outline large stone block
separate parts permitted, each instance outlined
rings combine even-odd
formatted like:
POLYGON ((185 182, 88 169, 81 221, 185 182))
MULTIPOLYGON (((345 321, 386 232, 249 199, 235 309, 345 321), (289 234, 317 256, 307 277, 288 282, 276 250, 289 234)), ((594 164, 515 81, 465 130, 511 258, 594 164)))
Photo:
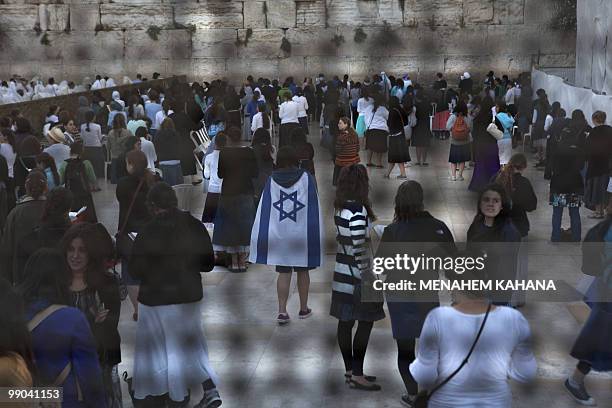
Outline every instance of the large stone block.
POLYGON ((199 29, 194 33, 192 51, 194 58, 202 58, 219 57, 230 58, 236 56, 236 41, 238 37, 238 32, 234 29, 199 29))
POLYGON ((576 53, 562 53, 560 54, 545 54, 540 56, 539 61, 537 61, 540 66, 547 67, 576 67, 576 53))
POLYGON ((195 80, 200 81, 209 81, 222 77, 226 74, 228 65, 225 58, 194 58, 192 61, 192 69, 195 80))
MULTIPOLYGON (((280 49, 283 36, 283 30, 279 29, 254 29, 246 45, 237 46, 237 57, 246 59, 253 58, 276 58, 284 56, 284 52, 280 49)), ((245 41, 247 33, 247 30, 238 30, 238 37, 241 41, 245 41)), ((292 56, 293 54, 293 43, 292 45, 292 56)))
MULTIPOLYGON (((336 29, 332 28, 327 29, 319 27, 301 28, 291 29, 287 31, 286 36, 291 45, 291 56, 307 56, 311 55, 326 56, 333 56, 338 55, 338 49, 331 41, 337 33, 336 29)), ((349 40, 347 37, 345 41, 349 40)))
POLYGON ((348 0, 340 1, 328 2, 328 21, 330 26, 346 25, 351 26, 379 26, 384 24, 395 25, 401 25, 403 22, 403 15, 399 0, 381 0, 375 1, 367 0, 348 0))
POLYGON ((32 31, 34 27, 39 20, 38 17, 38 6, 32 5, 6 5, 0 4, 0 27, 6 31, 32 31))
POLYGON ((184 25, 191 24, 195 25, 198 29, 203 28, 243 28, 244 24, 243 15, 243 2, 237 1, 214 1, 210 0, 197 3, 176 4, 174 7, 174 14, 176 22, 184 25))
POLYGON ((412 27, 388 27, 384 29, 375 27, 365 27, 360 30, 366 35, 365 39, 360 42, 355 42, 355 30, 338 30, 345 35, 345 42, 340 46, 339 55, 348 56, 366 56, 389 57, 413 55, 433 49, 433 35, 432 30, 412 27))
POLYGON ((296 2, 296 27, 325 27, 325 14, 326 12, 324 0, 314 0, 312 1, 302 1, 296 2))
POLYGON ((464 19, 466 24, 477 24, 488 23, 492 22, 494 14, 494 0, 464 0, 464 7, 463 11, 464 19))
POLYGON ((72 4, 70 7, 70 29, 76 31, 83 31, 94 30, 96 26, 100 23, 100 7, 96 4, 72 4))
POLYGON ((152 26, 163 28, 171 27, 173 25, 172 14, 172 6, 162 5, 154 7, 143 7, 142 5, 122 4, 116 4, 104 4, 100 5, 101 21, 102 24, 114 29, 147 29, 152 26))
POLYGON ((559 0, 525 0, 525 7, 524 20, 525 24, 548 24, 552 18, 554 14, 556 8, 555 4, 559 0))
POLYGON ((233 79, 237 84, 245 79, 247 75, 251 74, 256 78, 261 76, 273 79, 284 76, 279 71, 279 58, 273 58, 264 59, 258 58, 251 58, 247 59, 243 58, 233 58, 226 61, 226 68, 221 75, 233 79))
POLYGON ((349 72, 349 65, 350 59, 346 57, 331 57, 309 56, 305 58, 305 69, 307 76, 313 77, 319 73, 324 73, 328 75, 342 75, 349 72))
POLYGON ((104 32, 94 33, 93 42, 90 43, 92 59, 99 61, 121 61, 124 59, 125 51, 125 33, 122 31, 116 31, 104 32))
POLYGON ((455 26, 460 24, 463 19, 463 6, 462 2, 455 0, 433 0, 429 1, 417 0, 406 0, 404 11, 404 24, 412 26, 416 25, 421 26, 432 26, 451 25, 455 26))
POLYGON ((46 33, 46 38, 50 45, 45 45, 41 43, 42 35, 38 35, 33 31, 27 32, 23 32, 12 32, 6 36, 2 46, 2 51, 3 55, 10 55, 15 61, 42 61, 44 66, 48 61, 51 62, 61 59, 62 51, 62 44, 69 36, 63 33, 46 33))
POLYGON ((296 3, 292 0, 276 0, 272 1, 266 1, 266 7, 267 11, 266 16, 267 28, 291 28, 296 26, 296 3))
POLYGON ((498 24, 523 24, 524 20, 525 8, 525 0, 496 0, 494 3, 494 21, 498 24))
POLYGON ((128 60, 137 59, 161 59, 165 58, 178 59, 186 59, 191 57, 192 45, 192 41, 190 33, 185 30, 162 30, 159 35, 157 40, 153 40, 145 31, 141 30, 126 30, 125 52, 125 56, 128 60))
POLYGON ((163 70, 165 76, 176 76, 185 75, 189 77, 193 76, 193 68, 191 59, 166 59, 162 61, 164 68, 164 72, 163 70))
POLYGON ((47 10, 48 24, 48 29, 54 31, 61 31, 65 30, 68 26, 69 16, 69 6, 61 4, 50 4, 46 6, 47 10))
POLYGON ((266 17, 264 13, 264 1, 245 1, 243 10, 244 20, 244 28, 266 28, 266 17))
MULTIPOLYGON (((468 25, 460 30, 453 27, 439 27, 433 34, 432 46, 427 48, 433 49, 435 54, 452 55, 475 55, 480 53, 484 54, 488 53, 487 48, 487 39, 488 31, 486 25, 468 25)), ((422 48, 421 54, 428 54, 422 48)))

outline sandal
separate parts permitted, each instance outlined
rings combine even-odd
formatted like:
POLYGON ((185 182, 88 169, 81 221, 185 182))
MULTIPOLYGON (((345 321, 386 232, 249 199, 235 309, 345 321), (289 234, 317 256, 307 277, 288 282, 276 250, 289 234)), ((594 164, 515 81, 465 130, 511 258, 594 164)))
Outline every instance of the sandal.
POLYGON ((384 175, 383 174, 383 178, 388 179, 390 179, 390 175, 388 174, 384 175))
POLYGON ((377 167, 375 165, 371 163, 367 163, 366 166, 369 167, 377 167))
MULTIPOLYGON (((367 381, 371 382, 375 382, 377 378, 378 377, 374 376, 364 375, 364 377, 367 381)), ((344 375, 347 383, 349 382, 352 377, 352 374, 345 373, 344 375)))
POLYGON ((407 179, 407 176, 405 175, 399 175, 395 178, 400 179, 407 179))

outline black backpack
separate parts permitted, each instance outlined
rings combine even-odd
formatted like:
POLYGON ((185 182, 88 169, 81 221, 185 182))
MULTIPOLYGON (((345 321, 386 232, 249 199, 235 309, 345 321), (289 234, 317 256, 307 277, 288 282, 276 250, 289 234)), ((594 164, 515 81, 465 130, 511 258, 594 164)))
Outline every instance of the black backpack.
POLYGON ((74 194, 77 195, 89 194, 90 190, 86 175, 85 166, 82 160, 78 159, 67 160, 67 165, 65 169, 65 187, 74 194))

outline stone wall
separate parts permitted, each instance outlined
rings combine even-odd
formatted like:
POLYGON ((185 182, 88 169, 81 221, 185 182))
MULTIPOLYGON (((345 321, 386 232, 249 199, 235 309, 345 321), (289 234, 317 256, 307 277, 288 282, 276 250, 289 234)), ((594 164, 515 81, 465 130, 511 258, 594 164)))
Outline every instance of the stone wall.
POLYGON ((575 66, 576 33, 554 31, 548 28, 552 0, 245 0, 0 0, 0 78, 12 74, 52 76, 77 80, 99 73, 119 78, 140 72, 147 76, 156 71, 166 75, 187 75, 191 80, 221 76, 241 79, 248 73, 273 77, 314 75, 320 72, 341 74, 347 73, 357 77, 384 69, 388 72, 407 73, 417 77, 441 70, 453 75, 464 71, 479 72, 491 69, 514 73, 531 69, 532 62, 547 66, 575 66))

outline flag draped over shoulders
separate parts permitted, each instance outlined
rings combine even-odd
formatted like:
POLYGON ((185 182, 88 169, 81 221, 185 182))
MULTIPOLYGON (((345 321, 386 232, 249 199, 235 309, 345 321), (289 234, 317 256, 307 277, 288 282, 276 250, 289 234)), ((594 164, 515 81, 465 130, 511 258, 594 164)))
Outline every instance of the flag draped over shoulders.
POLYGON ((323 230, 318 195, 314 179, 309 173, 299 169, 288 169, 275 172, 268 180, 261 197, 251 235, 251 250, 249 260, 253 263, 283 266, 307 267, 314 268, 320 266, 323 258, 323 230))

